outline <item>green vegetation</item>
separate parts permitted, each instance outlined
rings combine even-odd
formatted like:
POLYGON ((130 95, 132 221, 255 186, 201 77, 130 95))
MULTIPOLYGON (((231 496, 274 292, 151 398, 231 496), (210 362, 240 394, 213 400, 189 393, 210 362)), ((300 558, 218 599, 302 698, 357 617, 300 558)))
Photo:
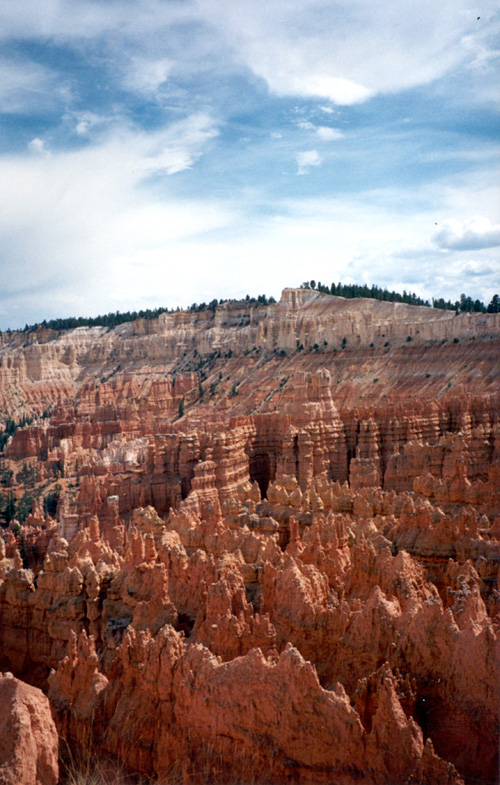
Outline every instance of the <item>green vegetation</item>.
POLYGON ((14 434, 17 427, 15 423, 11 418, 7 418, 5 425, 4 431, 0 435, 0 449, 2 451, 10 436, 14 434))
POLYGON ((2 464, 0 467, 0 486, 5 487, 5 488, 10 487, 13 479, 13 470, 9 468, 2 464))
POLYGON ((18 472, 17 479, 18 482, 22 482, 25 488, 34 486, 36 481, 36 469, 34 464, 28 464, 24 462, 21 470, 18 472))
MULTIPOLYGON (((301 288, 316 290, 322 293, 349 298, 369 298, 393 302, 400 302, 413 305, 420 305, 459 312, 500 313, 500 295, 495 294, 487 306, 478 299, 473 300, 469 295, 461 294, 460 299, 454 302, 441 298, 426 300, 413 293, 404 290, 402 294, 374 285, 370 286, 366 285, 333 283, 329 286, 313 280, 301 283, 301 288)), ((118 311, 94 317, 70 317, 47 320, 30 325, 26 324, 20 332, 32 332, 41 327, 56 331, 60 331, 82 327, 100 326, 112 328, 124 323, 141 319, 152 320, 164 313, 174 313, 182 311, 179 307, 175 308, 157 307, 159 308, 122 312, 118 311)), ((187 310, 196 313, 207 311, 215 312, 218 306, 225 304, 237 306, 246 305, 254 307, 271 305, 277 301, 273 297, 262 294, 252 298, 248 293, 244 299, 214 299, 208 303, 193 303, 187 310)), ((5 331, 9 336, 13 331, 9 328, 5 331)))
POLYGON ((7 528, 12 520, 16 517, 16 499, 14 494, 11 490, 6 494, 0 492, 0 524, 3 528, 7 528))
POLYGON ((19 501, 17 505, 17 509, 15 517, 21 524, 24 523, 29 514, 32 512, 34 501, 33 496, 27 491, 19 501))
MULTIPOLYGON (((164 307, 159 308, 122 312, 118 311, 94 317, 70 317, 47 320, 30 325, 26 324, 20 332, 32 332, 41 327, 57 331, 73 329, 79 327, 101 326, 112 328, 124 323, 141 319, 152 320, 164 313, 175 313, 181 311, 179 307, 171 309, 164 307)), ((277 302, 274 298, 263 294, 251 298, 248 294, 244 299, 238 300, 213 299, 209 304, 203 302, 199 304, 193 303, 187 310, 192 312, 215 311, 218 306, 227 303, 238 305, 267 306, 277 302)), ((13 332, 8 328, 7 334, 13 332)))
POLYGON ((276 303, 275 297, 268 297, 264 294, 259 295, 256 297, 251 297, 247 294, 245 298, 240 300, 232 299, 227 300, 223 299, 217 300, 216 298, 207 304, 203 302, 199 304, 193 303, 188 310, 195 312, 202 312, 206 310, 214 312, 218 306, 227 303, 233 305, 249 305, 254 307, 261 306, 267 306, 276 303))
MULTIPOLYGON (((0 526, 6 529, 13 520, 17 520, 20 524, 24 523, 31 512, 32 512, 35 500, 34 496, 38 495, 37 491, 30 492, 26 490, 21 498, 17 499, 13 490, 10 489, 5 492, 0 491, 0 526)), ((53 489, 49 490, 43 498, 43 508, 45 516, 55 517, 58 502, 61 491, 61 487, 58 483, 53 489)))
MULTIPOLYGON (((0 432, 0 452, 2 452, 10 437, 14 435, 17 430, 24 427, 32 424, 37 418, 36 414, 32 416, 24 416, 17 422, 7 416, 5 421, 4 430, 0 432)), ((51 411, 47 409, 42 413, 41 417, 45 419, 51 416, 51 411)), ((2 479, 0 483, 4 484, 2 479)))
POLYGON ((157 318, 160 314, 171 311, 166 308, 157 308, 137 311, 117 312, 111 313, 94 317, 71 317, 46 320, 30 325, 26 325, 21 332, 30 332, 42 327, 58 331, 72 329, 79 327, 97 326, 114 327, 123 323, 143 319, 149 320, 157 318))
POLYGON ((421 298, 415 294, 404 290, 402 294, 374 285, 370 286, 366 285, 334 283, 328 286, 314 280, 301 283, 301 288, 316 290, 324 294, 339 296, 350 299, 355 298, 368 298, 380 300, 432 307, 445 310, 454 310, 458 312, 477 312, 500 313, 500 296, 496 293, 487 307, 480 299, 474 300, 462 293, 459 301, 451 302, 450 300, 446 301, 442 298, 434 299, 430 302, 421 298))
POLYGON ((10 490, 5 494, 0 491, 0 527, 7 528, 11 522, 15 519, 22 524, 33 510, 34 499, 31 493, 27 492, 17 501, 14 491, 10 490))
MULTIPOLYGON (((35 416, 28 417, 24 415, 19 422, 16 422, 10 418, 6 418, 4 429, 0 434, 0 452, 3 450, 10 437, 19 429, 32 424, 36 418, 35 416)), ((44 412, 42 417, 51 416, 44 412)))

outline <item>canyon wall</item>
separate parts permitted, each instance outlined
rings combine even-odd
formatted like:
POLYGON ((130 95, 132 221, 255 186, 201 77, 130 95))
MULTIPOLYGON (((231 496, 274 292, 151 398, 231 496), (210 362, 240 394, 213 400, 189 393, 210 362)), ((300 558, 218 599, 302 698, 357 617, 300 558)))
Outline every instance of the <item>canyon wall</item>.
POLYGON ((346 300, 306 290, 285 290, 280 303, 255 308, 228 303, 212 312, 181 312, 113 328, 80 328, 57 334, 46 329, 3 336, 0 348, 0 408, 13 433, 0 456, 2 536, 0 540, 0 667, 47 692, 60 734, 73 745, 89 745, 134 771, 186 782, 349 783, 492 783, 498 776, 498 674, 500 670, 500 316, 464 314, 369 300, 346 300))

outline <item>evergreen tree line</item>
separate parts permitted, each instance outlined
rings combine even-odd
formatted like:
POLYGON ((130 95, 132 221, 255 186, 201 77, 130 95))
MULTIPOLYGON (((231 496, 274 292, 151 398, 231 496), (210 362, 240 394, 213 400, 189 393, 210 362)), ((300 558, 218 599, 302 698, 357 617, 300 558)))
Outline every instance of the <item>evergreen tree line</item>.
MULTIPOLYGON (((60 331, 72 329, 79 327, 101 326, 108 327, 115 327, 126 322, 130 322, 140 319, 154 320, 164 313, 177 313, 181 311, 179 307, 170 309, 165 307, 135 311, 120 312, 118 311, 94 317, 71 317, 51 319, 25 326, 20 332, 30 332, 35 331, 40 327, 60 331)), ((268 298, 264 293, 253 298, 247 294, 245 298, 238 300, 215 299, 208 303, 203 302, 199 304, 193 303, 187 310, 194 312, 201 312, 207 310, 215 312, 217 306, 225 303, 238 304, 245 304, 253 306, 266 306, 277 302, 272 296, 268 298)), ((6 333, 10 335, 13 331, 9 328, 6 333)))
POLYGON ((425 300, 413 293, 404 290, 402 294, 397 292, 388 290, 375 285, 370 286, 366 285, 334 283, 329 286, 323 284, 319 281, 312 280, 301 283, 301 288, 317 290, 321 293, 349 298, 368 298, 394 302, 400 302, 412 305, 418 305, 432 307, 445 310, 453 310, 462 312, 500 313, 500 296, 496 293, 487 307, 480 299, 473 300, 469 295, 461 294, 460 299, 454 302, 441 298, 429 300, 425 300))
MULTIPOLYGON (((460 299, 454 302, 440 298, 429 300, 424 299, 411 292, 398 293, 375 285, 368 285, 333 283, 329 286, 313 280, 301 283, 301 288, 313 289, 325 294, 340 296, 346 298, 369 298, 394 302, 399 302, 415 305, 420 305, 459 312, 500 313, 500 296, 496 293, 487 307, 480 299, 474 299, 462 293, 460 299)), ((110 313, 93 317, 70 317, 45 320, 24 327, 20 332, 30 332, 42 327, 58 331, 73 329, 77 327, 102 326, 112 328, 124 323, 142 319, 152 320, 164 313, 176 313, 182 310, 178 307, 174 309, 160 307, 153 309, 110 313)), ((267 297, 264 293, 253 298, 247 294, 242 300, 214 299, 208 303, 193 303, 187 310, 192 312, 215 311, 218 306, 227 303, 238 305, 267 306, 276 303, 274 297, 267 297)), ((7 334, 13 332, 8 328, 7 334)))
POLYGON ((264 294, 253 297, 247 294, 245 298, 240 300, 232 299, 228 300, 222 299, 219 300, 215 299, 207 304, 204 302, 200 304, 195 303, 190 306, 188 310, 195 312, 201 312, 207 310, 215 311, 218 305, 228 303, 236 305, 250 305, 254 307, 260 306, 267 306, 276 303, 275 297, 268 297, 264 294))
POLYGON ((78 327, 101 326, 110 327, 114 327, 126 322, 134 321, 140 319, 144 319, 151 320, 157 318, 160 314, 173 311, 167 308, 159 308, 134 311, 108 313, 104 315, 99 315, 95 317, 72 317, 51 319, 25 326, 20 332, 28 332, 37 330, 40 326, 57 331, 69 330, 78 327))

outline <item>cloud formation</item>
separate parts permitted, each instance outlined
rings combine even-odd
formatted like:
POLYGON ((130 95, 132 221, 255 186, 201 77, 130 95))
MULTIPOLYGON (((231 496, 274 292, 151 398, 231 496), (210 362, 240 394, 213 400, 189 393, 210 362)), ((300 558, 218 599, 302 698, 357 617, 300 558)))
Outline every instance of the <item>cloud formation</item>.
POLYGON ((467 0, 444 0, 437 4, 431 0, 420 0, 403 8, 398 4, 378 4, 368 0, 342 0, 332 3, 327 0, 292 0, 285 4, 278 0, 245 0, 235 3, 230 0, 205 0, 202 16, 233 42, 235 52, 257 75, 264 79, 274 94, 327 99, 337 104, 346 106, 365 101, 377 93, 391 93, 431 82, 464 62, 473 62, 479 54, 490 50, 489 39, 493 40, 495 3, 487 0, 482 9, 484 17, 490 16, 489 25, 471 28, 472 16, 467 0))
POLYGON ((281 287, 302 282, 312 270, 315 279, 367 282, 415 290, 422 295, 453 297, 466 290, 473 296, 489 300, 498 282, 498 145, 495 134, 495 39, 500 29, 500 15, 495 0, 482 0, 481 19, 465 0, 378 5, 369 0, 209 0, 197 1, 131 0, 18 0, 0 5, 0 327, 62 315, 193 302, 266 291, 278 297, 281 287))
POLYGON ((154 95, 158 90, 167 80, 170 72, 173 66, 173 62, 167 58, 152 59, 143 57, 133 57, 131 61, 127 66, 123 81, 124 86, 132 91, 154 95))
POLYGON ((488 65, 495 56, 494 40, 498 32, 498 9, 494 0, 483 0, 480 25, 467 0, 420 0, 403 8, 398 4, 377 4, 369 0, 306 0, 238 0, 206 0, 202 3, 165 3, 160 0, 140 0, 132 14, 130 3, 124 0, 109 3, 80 0, 76 4, 63 0, 41 3, 36 0, 18 0, 0 7, 0 38, 48 39, 80 47, 103 43, 106 37, 112 43, 107 56, 111 60, 120 54, 131 57, 129 86, 148 92, 163 83, 174 62, 186 69, 206 67, 208 52, 213 62, 222 58, 243 64, 264 81, 275 95, 321 98, 346 106, 361 102, 378 93, 390 93, 429 83, 463 63, 477 69, 488 65), (166 41, 174 55, 173 60, 165 55, 166 41), (189 37, 179 33, 183 27, 191 30, 189 37))
POLYGON ((35 153, 41 153, 45 152, 45 145, 43 140, 37 137, 36 137, 30 141, 28 145, 29 150, 35 153))
MULTIPOLYGON (((86 305, 80 298, 85 291, 94 303, 104 302, 112 289, 119 289, 119 280, 127 287, 131 284, 126 266, 134 259, 146 258, 154 247, 157 264, 164 256, 167 245, 224 226, 229 219, 230 211, 221 204, 185 199, 180 201, 156 191, 149 181, 160 174, 174 175, 188 168, 203 154, 204 144, 217 133, 212 120, 204 115, 193 115, 163 131, 152 134, 117 129, 98 145, 77 150, 44 155, 44 141, 36 137, 29 145, 33 154, 28 158, 21 155, 0 159, 0 246, 2 258, 9 260, 9 264, 0 266, 0 286, 5 310, 8 302, 51 290, 57 294, 55 300, 61 308, 70 290, 75 290, 80 309, 86 305)), ((154 292, 154 284, 148 275, 148 286, 154 292)), ((132 298, 144 287, 129 292, 132 298)))
POLYGON ((47 111, 56 106, 67 94, 69 87, 58 79, 58 75, 53 70, 40 64, 5 57, 0 59, 0 109, 3 114, 30 114, 34 112, 47 111))
POLYGON ((496 247, 500 245, 500 224, 491 225, 489 219, 480 215, 476 215, 465 221, 460 221, 453 219, 449 219, 445 221, 443 227, 436 232, 434 239, 438 246, 445 249, 462 251, 463 250, 476 250, 496 247))
POLYGON ((309 173, 311 167, 319 166, 323 162, 323 158, 320 155, 317 150, 308 150, 308 151, 297 152, 296 158, 298 166, 297 174, 301 175, 309 173))
POLYGON ((321 125, 317 126, 309 121, 299 121, 299 127, 305 130, 309 130, 313 132, 323 141, 336 141, 343 138, 344 134, 337 128, 321 125))
POLYGON ((319 138, 323 141, 336 141, 343 138, 344 134, 340 130, 336 128, 325 126, 318 126, 315 130, 319 138))

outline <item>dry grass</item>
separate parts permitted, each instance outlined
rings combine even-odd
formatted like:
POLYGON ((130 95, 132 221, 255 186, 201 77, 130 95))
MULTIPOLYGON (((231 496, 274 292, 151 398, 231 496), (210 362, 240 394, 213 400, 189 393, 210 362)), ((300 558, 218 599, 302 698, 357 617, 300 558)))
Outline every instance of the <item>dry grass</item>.
POLYGON ((189 756, 187 768, 179 760, 168 776, 159 781, 145 775, 128 773, 119 762, 110 758, 105 758, 89 747, 71 747, 61 739, 60 750, 60 776, 59 785, 183 785, 187 782, 198 785, 243 785, 269 785, 268 779, 265 784, 249 770, 243 778, 236 774, 236 767, 228 767, 221 754, 217 755, 211 744, 201 744, 196 750, 196 755, 189 756))
MULTIPOLYGON (((71 748, 65 743, 60 758, 60 776, 59 785, 153 785, 153 780, 145 776, 126 773, 122 766, 115 761, 94 754, 92 750, 79 748, 71 748)), ((182 785, 181 780, 174 780, 164 785, 182 785)))

